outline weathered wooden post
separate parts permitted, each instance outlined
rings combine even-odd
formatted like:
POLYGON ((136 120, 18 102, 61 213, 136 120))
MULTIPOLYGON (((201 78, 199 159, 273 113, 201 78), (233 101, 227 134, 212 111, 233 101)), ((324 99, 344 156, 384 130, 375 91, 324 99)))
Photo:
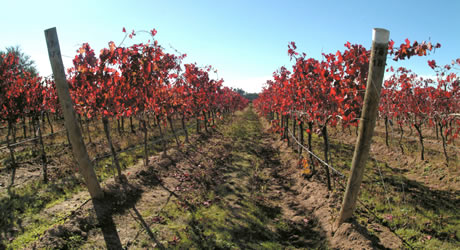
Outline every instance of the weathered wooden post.
POLYGON ((84 179, 89 192, 93 199, 99 199, 103 198, 103 193, 98 181, 81 134, 78 124, 70 95, 69 88, 66 78, 64 67, 62 60, 56 28, 52 28, 45 30, 45 34, 48 51, 56 86, 60 105, 64 114, 65 126, 68 132, 70 141, 72 146, 72 150, 75 158, 78 163, 79 170, 84 179))
POLYGON ((356 202, 363 176, 366 161, 367 161, 376 120, 379 103, 381 88, 383 80, 388 49, 389 31, 384 29, 375 28, 373 31, 373 41, 372 45, 367 85, 364 100, 364 104, 359 125, 359 131, 352 162, 351 174, 348 180, 344 198, 339 216, 337 222, 337 227, 352 216, 356 206, 356 202))

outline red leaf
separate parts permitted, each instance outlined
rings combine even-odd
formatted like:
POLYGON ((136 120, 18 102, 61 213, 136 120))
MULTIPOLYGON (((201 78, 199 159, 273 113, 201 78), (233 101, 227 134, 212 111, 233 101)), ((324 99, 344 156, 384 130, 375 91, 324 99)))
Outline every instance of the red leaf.
POLYGON ((333 96, 337 95, 336 94, 336 90, 333 88, 331 88, 330 94, 333 96))
POLYGON ((410 43, 409 39, 405 38, 407 39, 405 39, 406 45, 410 47, 410 43))
POLYGON ((428 60, 428 64, 433 70, 436 66, 436 64, 435 60, 428 60))
POLYGON ((390 40, 389 43, 389 50, 393 50, 393 47, 395 42, 392 40, 390 40))

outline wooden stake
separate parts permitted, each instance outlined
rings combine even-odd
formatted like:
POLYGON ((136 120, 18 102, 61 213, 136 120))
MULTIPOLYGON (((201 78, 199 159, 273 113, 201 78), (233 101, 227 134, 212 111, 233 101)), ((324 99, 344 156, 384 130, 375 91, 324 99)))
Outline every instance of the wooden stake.
POLYGON ((69 88, 66 78, 64 66, 62 60, 58 38, 56 28, 52 28, 45 30, 45 34, 49 57, 56 85, 59 101, 64 115, 65 125, 69 135, 73 153, 76 160, 78 162, 79 170, 84 179, 89 192, 93 199, 100 199, 104 196, 86 149, 78 123, 70 95, 69 88))
POLYGON ((377 114, 379 103, 381 88, 383 80, 387 54, 388 48, 389 30, 375 28, 373 31, 373 39, 368 76, 367 85, 364 100, 364 104, 359 125, 359 131, 352 162, 351 174, 348 180, 346 190, 341 209, 337 222, 337 228, 345 221, 351 217, 355 209, 358 195, 363 176, 365 166, 369 153, 371 141, 373 135, 377 114))

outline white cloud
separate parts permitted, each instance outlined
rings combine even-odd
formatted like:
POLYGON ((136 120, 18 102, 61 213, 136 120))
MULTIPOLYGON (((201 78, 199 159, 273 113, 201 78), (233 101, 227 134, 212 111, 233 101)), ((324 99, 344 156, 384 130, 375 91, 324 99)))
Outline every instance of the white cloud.
MULTIPOLYGON (((48 54, 38 54, 33 57, 32 57, 36 65, 39 72, 40 76, 44 76, 44 77, 52 75, 52 71, 51 66, 49 59, 48 54)), ((64 67, 66 71, 66 74, 68 68, 73 66, 72 60, 73 59, 67 56, 62 56, 64 67)))
MULTIPOLYGON (((422 77, 424 79, 430 79, 436 81, 437 81, 437 79, 436 75, 418 75, 418 77, 422 77)), ((386 80, 390 79, 390 77, 395 73, 391 72, 385 72, 384 76, 384 80, 386 80)))
POLYGON ((437 81, 437 76, 435 75, 420 75, 418 76, 424 79, 430 79, 434 81, 437 81))
POLYGON ((238 88, 240 88, 247 92, 252 93, 260 93, 267 80, 269 80, 273 78, 272 76, 262 76, 258 77, 254 77, 235 79, 230 79, 225 80, 224 85, 231 87, 238 88))

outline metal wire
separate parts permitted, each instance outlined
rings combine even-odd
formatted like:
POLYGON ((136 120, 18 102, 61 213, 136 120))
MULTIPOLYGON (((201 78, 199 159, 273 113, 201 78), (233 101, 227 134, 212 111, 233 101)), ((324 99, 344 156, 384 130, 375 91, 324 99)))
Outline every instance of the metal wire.
POLYGON ((306 151, 314 157, 320 162, 331 169, 332 171, 336 173, 340 176, 344 178, 346 178, 346 176, 336 169, 327 163, 303 145, 297 140, 289 128, 288 129, 288 130, 291 136, 299 146, 300 146, 306 151))
MULTIPOLYGON (((0 150, 1 150, 5 149, 9 147, 13 147, 19 145, 29 142, 34 141, 39 139, 39 137, 35 137, 30 139, 29 139, 15 143, 1 147, 0 146, 0 150)), ((42 136, 42 138, 44 138, 63 132, 67 130, 65 129, 58 131, 54 133, 52 133, 42 136)))

